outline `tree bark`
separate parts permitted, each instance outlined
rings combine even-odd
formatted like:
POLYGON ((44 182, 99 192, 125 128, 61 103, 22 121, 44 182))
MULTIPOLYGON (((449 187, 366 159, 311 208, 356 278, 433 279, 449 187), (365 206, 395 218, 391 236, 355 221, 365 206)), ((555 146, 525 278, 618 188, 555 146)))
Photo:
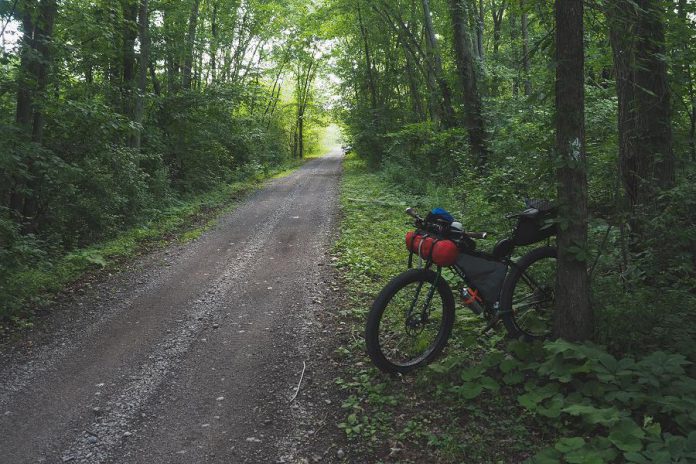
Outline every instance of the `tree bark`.
POLYGON ((522 60, 524 76, 524 90, 525 96, 531 96, 532 90, 530 75, 529 48, 528 18, 525 8, 524 0, 520 0, 521 14, 522 49, 523 51, 522 56, 522 60))
MULTIPOLYGON (((51 46, 54 24, 57 13, 57 0, 42 0, 41 2, 26 1, 19 5, 22 19, 22 37, 20 53, 20 67, 17 79, 17 103, 15 121, 25 136, 30 137, 33 142, 41 145, 43 137, 44 115, 42 107, 45 99, 45 92, 48 84, 53 57, 51 46)), ((37 201, 32 192, 35 187, 34 169, 35 159, 31 155, 26 161, 29 180, 16 178, 9 199, 10 208, 31 220, 24 226, 25 232, 33 232, 36 226, 37 201)))
POLYGON ((57 12, 57 4, 56 0, 42 0, 39 12, 39 20, 36 26, 34 38, 35 48, 38 58, 35 62, 35 77, 36 83, 34 105, 35 105, 33 117, 32 132, 32 138, 34 142, 41 143, 43 138, 44 118, 44 113, 42 107, 42 103, 45 99, 45 95, 49 80, 49 76, 53 61, 53 54, 51 47, 55 19, 57 12), (37 99, 41 102, 37 106, 37 99))
POLYGON ((499 49, 501 41, 502 35, 502 23, 507 5, 505 0, 503 0, 498 6, 493 2, 492 9, 492 16, 494 29, 493 36, 493 52, 496 57, 499 55, 499 49))
MULTIPOLYGON (((140 0, 138 19, 138 30, 140 41, 140 53, 138 61, 137 86, 137 92, 135 98, 135 105, 133 119, 138 125, 142 124, 144 116, 144 98, 147 88, 147 73, 150 60, 149 56, 150 52, 149 21, 148 0, 140 0)), ((133 148, 140 149, 142 128, 135 130, 130 144, 133 148)))
POLYGON ((584 66, 583 23, 583 0, 555 0, 556 31, 556 106, 555 121, 556 129, 555 148, 558 159, 557 178, 560 227, 557 239, 558 253, 553 331, 555 336, 570 340, 589 340, 593 334, 593 314, 589 299, 589 286, 586 259, 578 254, 578 250, 585 250, 587 245, 587 195, 586 158, 584 134, 584 66))
POLYGON ((606 12, 609 25, 610 39, 613 52, 619 110, 618 122, 620 171, 630 208, 634 210, 636 206, 650 204, 655 198, 658 190, 673 187, 675 178, 675 160, 672 145, 671 112, 670 95, 667 77, 667 67, 663 58, 665 50, 664 10, 656 3, 650 0, 617 0, 609 3, 606 12))
POLYGON ((370 95, 371 108, 376 111, 377 105, 377 101, 376 86, 369 44, 366 29, 363 20, 360 4, 358 1, 357 10, 360 30, 363 41, 365 58, 365 63, 367 74, 367 82, 370 95))
POLYGON ((215 84, 217 76, 216 74, 217 68, 217 62, 218 40, 218 28, 217 19, 218 5, 217 1, 213 1, 213 5, 211 21, 211 33, 210 56, 210 63, 211 83, 215 84))
POLYGON ((157 76, 156 69, 154 62, 151 59, 148 65, 150 76, 151 81, 153 85, 153 90, 156 96, 161 96, 161 85, 157 76))
POLYGON ((484 59, 484 35, 485 17, 484 0, 479 0, 478 8, 477 29, 477 57, 482 63, 484 59))
POLYGON ((20 69, 18 75, 17 89, 16 122, 18 126, 28 132, 30 131, 32 120, 32 86, 33 78, 32 74, 33 66, 34 34, 33 9, 36 8, 32 1, 26 1, 21 4, 22 28, 22 38, 20 44, 20 69))
POLYGON ((182 78, 182 87, 186 90, 191 90, 192 80, 192 73, 196 35, 197 24, 198 20, 198 13, 200 0, 192 0, 191 4, 191 8, 188 25, 188 31, 186 37, 186 44, 182 78))
MULTIPOLYGON (((682 70, 681 72, 686 82, 686 93, 688 100, 686 104, 689 121, 689 144, 691 160, 696 162, 696 86, 694 82, 694 78, 691 67, 691 63, 686 62, 681 65, 682 70)), ((687 5, 687 0, 679 0, 677 8, 678 17, 683 28, 687 32, 691 26, 690 19, 688 18, 686 9, 687 5)), ((691 44, 688 40, 684 40, 682 46, 684 53, 688 56, 691 44)))
POLYGON ((454 113, 451 101, 451 92, 444 76, 442 61, 438 45, 433 26, 429 0, 422 0, 422 4, 424 16, 424 23, 426 35, 426 47, 428 59, 432 65, 432 70, 437 83, 440 95, 436 95, 437 106, 439 107, 440 111, 439 117, 446 128, 455 126, 454 117, 454 113))
POLYGON ((423 108, 421 96, 419 90, 418 82, 412 56, 407 50, 404 50, 404 54, 406 63, 406 70, 413 113, 417 116, 417 121, 424 121, 426 118, 423 108))
POLYGON ((134 107, 135 79, 135 54, 134 47, 138 32, 137 23, 138 5, 138 1, 134 0, 122 0, 123 18, 122 67, 122 112, 129 117, 133 116, 134 107))
POLYGON ((482 103, 480 94, 478 90, 476 70, 472 50, 472 45, 467 26, 466 8, 460 0, 450 0, 450 5, 454 34, 454 48, 459 79, 463 94, 466 125, 468 132, 470 148, 480 168, 485 168, 489 155, 487 145, 487 136, 485 130, 485 124, 482 109, 482 103))
POLYGON ((176 37, 173 31, 173 20, 171 11, 165 8, 163 15, 163 28, 165 44, 165 58, 167 89, 168 94, 173 95, 178 89, 180 84, 179 79, 179 55, 177 52, 177 42, 176 37))
POLYGON ((518 47, 516 45, 518 41, 518 33, 517 16, 512 10, 508 16, 510 39, 512 45, 511 50, 511 60, 510 67, 519 71, 514 76, 512 82, 512 94, 515 98, 519 95, 520 81, 519 64, 520 60, 518 47))

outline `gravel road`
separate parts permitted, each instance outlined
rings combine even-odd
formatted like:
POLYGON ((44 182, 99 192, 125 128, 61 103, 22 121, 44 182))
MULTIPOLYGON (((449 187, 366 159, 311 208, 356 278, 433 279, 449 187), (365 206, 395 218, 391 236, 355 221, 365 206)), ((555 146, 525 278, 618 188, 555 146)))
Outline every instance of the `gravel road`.
POLYGON ((334 329, 326 325, 321 314, 331 312, 331 281, 328 251, 338 223, 336 217, 341 155, 337 149, 322 158, 310 161, 292 175, 271 182, 219 220, 218 224, 192 243, 171 246, 143 257, 124 271, 79 289, 76 295, 53 307, 45 330, 37 330, 0 352, 0 463, 81 463, 324 462, 348 459, 333 437, 335 426, 326 422, 341 407, 331 384, 330 352, 321 344, 334 329))

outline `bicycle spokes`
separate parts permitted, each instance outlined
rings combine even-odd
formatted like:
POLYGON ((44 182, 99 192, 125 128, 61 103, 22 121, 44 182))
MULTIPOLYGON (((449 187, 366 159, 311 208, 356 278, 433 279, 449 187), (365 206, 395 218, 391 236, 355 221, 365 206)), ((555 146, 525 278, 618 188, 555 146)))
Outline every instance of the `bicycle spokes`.
POLYGON ((555 270, 551 263, 540 262, 537 266, 533 266, 526 270, 522 276, 520 283, 514 291, 512 308, 518 326, 527 333, 540 336, 546 334, 551 330, 554 301, 555 270))
POLYGON ((393 297, 389 304, 380 324, 380 338, 379 343, 384 353, 393 363, 406 363, 428 352, 429 347, 435 342, 441 325, 442 315, 442 299, 436 291, 436 286, 429 282, 417 282, 405 287, 393 297))

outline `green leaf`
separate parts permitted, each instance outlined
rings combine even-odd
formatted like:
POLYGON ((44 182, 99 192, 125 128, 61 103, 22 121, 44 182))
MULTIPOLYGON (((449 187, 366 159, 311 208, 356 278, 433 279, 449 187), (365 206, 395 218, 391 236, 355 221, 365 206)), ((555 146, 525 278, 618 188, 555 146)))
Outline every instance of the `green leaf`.
POLYGON ((546 448, 527 461, 528 463, 533 464, 558 464, 561 460, 562 454, 553 448, 546 448))
POLYGON ((597 408, 593 406, 584 404, 574 404, 562 409, 562 411, 573 416, 578 416, 583 418, 587 423, 600 425, 611 426, 620 421, 622 414, 615 408, 597 408))
POLYGON ((556 450, 562 453, 567 453, 571 451, 576 450, 584 446, 585 442, 584 438, 580 437, 572 437, 570 438, 563 438, 558 441, 554 446, 556 450))
POLYGON ((537 412, 541 415, 545 417, 552 418, 558 418, 561 414, 562 409, 565 403, 565 399, 562 394, 558 394, 551 398, 549 402, 542 407, 537 408, 537 412))
POLYGON ((601 454, 591 450, 584 448, 580 448, 582 449, 574 450, 564 455, 564 459, 566 463, 573 464, 603 464, 607 462, 601 455, 601 454))
POLYGON ((645 433, 632 419, 624 419, 612 427, 608 438, 616 447, 625 452, 635 452, 640 451, 643 447, 641 439, 645 437, 645 433))
POLYGON ((465 399, 470 400, 468 399, 473 399, 480 395, 483 389, 482 385, 475 383, 468 383, 463 385, 452 388, 456 393, 460 395, 465 399))
POLYGON ((515 359, 511 358, 506 358, 501 361, 499 365, 501 372, 505 374, 509 373, 520 366, 521 364, 520 362, 515 359))
POLYGON ((90 254, 85 256, 85 259, 89 262, 93 264, 96 264, 102 267, 102 268, 107 266, 107 262, 104 257, 98 254, 90 254))
POLYGON ((498 383, 492 378, 488 376, 484 376, 484 377, 480 379, 480 383, 483 388, 496 392, 499 391, 500 387, 498 383))
POLYGON ((646 457, 642 454, 638 452, 628 452, 624 454, 624 457, 628 462, 642 464, 650 464, 651 462, 650 460, 646 459, 646 457))
POLYGON ((478 379, 483 375, 484 369, 482 366, 475 366, 464 370, 461 372, 460 377, 463 381, 468 382, 473 380, 478 379))
POLYGON ((427 365, 428 369, 429 369, 439 374, 444 374, 450 371, 451 367, 442 363, 438 363, 434 364, 427 365))
POLYGON ((528 409, 533 411, 536 410, 538 403, 552 396, 556 393, 544 388, 539 388, 539 389, 530 391, 527 393, 519 396, 518 399, 519 404, 528 409))
POLYGON ((508 385, 515 385, 521 383, 524 379, 524 375, 520 372, 509 372, 503 376, 503 381, 508 385))

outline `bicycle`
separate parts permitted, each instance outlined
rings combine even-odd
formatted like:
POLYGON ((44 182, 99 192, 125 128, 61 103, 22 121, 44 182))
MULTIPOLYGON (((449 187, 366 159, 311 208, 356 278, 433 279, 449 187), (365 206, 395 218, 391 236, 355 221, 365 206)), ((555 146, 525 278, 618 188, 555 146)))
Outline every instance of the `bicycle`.
POLYGON ((367 351, 374 364, 383 372, 404 374, 433 361, 443 350, 451 334, 455 317, 455 301, 451 286, 441 273, 448 268, 460 282, 456 288, 465 306, 488 321, 482 334, 488 332, 502 321, 510 337, 532 340, 546 337, 550 333, 554 303, 556 248, 549 243, 557 231, 553 219, 555 210, 549 202, 541 200, 526 200, 526 210, 506 216, 518 222, 510 237, 499 241, 489 253, 476 251, 475 239, 485 239, 488 234, 468 232, 445 211, 437 208, 422 219, 411 207, 405 212, 413 217, 416 230, 407 234, 406 240, 409 251, 408 270, 394 277, 377 296, 368 315, 365 333, 367 351), (511 260, 516 247, 545 241, 547 245, 531 250, 516 261, 511 260), (419 259, 419 267, 413 268, 414 258, 419 259))

